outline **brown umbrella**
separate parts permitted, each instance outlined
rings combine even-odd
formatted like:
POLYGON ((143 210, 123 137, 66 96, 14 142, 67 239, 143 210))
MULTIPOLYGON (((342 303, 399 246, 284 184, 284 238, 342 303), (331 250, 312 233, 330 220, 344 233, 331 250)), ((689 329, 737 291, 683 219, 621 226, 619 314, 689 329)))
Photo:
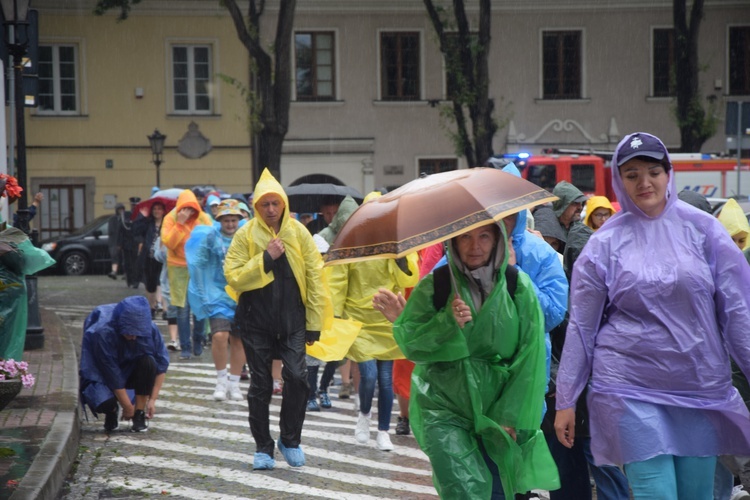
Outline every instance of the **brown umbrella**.
POLYGON ((341 229, 326 255, 326 263, 341 263, 359 261, 376 258, 398 258, 412 252, 500 219, 524 209, 558 199, 549 192, 526 180, 493 168, 471 168, 440 173, 417 179, 381 197, 364 204, 355 211, 341 229))

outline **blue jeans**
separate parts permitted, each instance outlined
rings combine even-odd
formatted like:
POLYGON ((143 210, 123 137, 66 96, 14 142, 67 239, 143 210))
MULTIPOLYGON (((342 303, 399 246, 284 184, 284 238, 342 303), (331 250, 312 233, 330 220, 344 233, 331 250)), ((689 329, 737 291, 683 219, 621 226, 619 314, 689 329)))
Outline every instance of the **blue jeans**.
POLYGON ((360 374, 360 384, 359 388, 360 404, 360 412, 364 414, 370 414, 375 388, 376 379, 378 384, 378 430, 389 430, 394 397, 392 378, 393 361, 370 360, 365 362, 358 363, 360 374))
POLYGON ((634 500, 658 499, 669 500, 703 500, 713 498, 714 477, 717 457, 684 457, 669 455, 659 455, 644 461, 625 464, 625 469, 633 494, 634 500))
POLYGON ((186 303, 185 307, 175 307, 177 314, 177 319, 178 333, 180 341, 181 353, 180 357, 189 358, 191 352, 196 356, 201 355, 203 350, 203 343, 205 340, 205 319, 199 321, 193 317, 193 328, 192 341, 191 343, 190 324, 191 313, 189 305, 186 303))
POLYGON ((591 437, 583 438, 584 442, 584 453, 589 466, 590 473, 594 480, 596 485, 597 500, 629 500, 629 486, 628 481, 624 473, 618 467, 610 465, 604 466, 598 466, 594 465, 593 457, 590 446, 591 437))

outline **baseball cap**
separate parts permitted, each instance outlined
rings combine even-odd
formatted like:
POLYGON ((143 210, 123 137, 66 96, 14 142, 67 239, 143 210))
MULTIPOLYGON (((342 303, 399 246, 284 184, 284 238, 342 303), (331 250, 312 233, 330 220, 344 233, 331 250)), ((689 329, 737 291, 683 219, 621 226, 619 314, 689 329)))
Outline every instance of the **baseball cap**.
POLYGON ((661 142, 656 137, 646 133, 633 133, 621 144, 616 152, 618 167, 630 160, 636 157, 641 156, 652 158, 656 160, 661 161, 668 157, 668 153, 661 142))
POLYGON ((209 195, 207 201, 207 205, 210 206, 219 205, 221 202, 220 198, 214 195, 209 195))
POLYGON ((232 199, 227 199, 220 202, 219 205, 218 211, 215 218, 218 220, 222 217, 226 215, 236 215, 242 218, 243 216, 239 209, 239 201, 232 199))

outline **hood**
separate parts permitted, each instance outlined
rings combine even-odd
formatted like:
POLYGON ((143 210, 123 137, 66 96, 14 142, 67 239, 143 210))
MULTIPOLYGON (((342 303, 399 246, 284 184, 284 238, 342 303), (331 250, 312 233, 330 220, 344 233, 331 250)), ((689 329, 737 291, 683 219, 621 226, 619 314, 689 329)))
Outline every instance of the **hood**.
MULTIPOLYGON (((525 237, 527 224, 527 211, 525 209, 515 214, 516 222, 513 230, 509 236, 513 238, 514 247, 517 247, 525 237)), ((501 169, 504 172, 509 173, 521 179, 521 174, 517 167, 513 163, 509 163, 501 169)))
POLYGON ((540 206, 533 213, 535 224, 535 230, 540 232, 542 236, 558 238, 562 243, 566 243, 567 238, 553 210, 547 206, 540 206))
POLYGON ((615 214, 615 210, 611 203, 609 199, 604 196, 593 196, 587 200, 586 207, 586 215, 584 220, 584 224, 588 226, 593 228, 590 221, 592 213, 596 210, 600 208, 606 208, 610 210, 611 214, 615 214))
POLYGON ((328 244, 331 244, 345 223, 358 207, 357 202, 352 197, 347 195, 342 201, 337 212, 329 225, 318 233, 328 244))
POLYGON ((196 212, 190 220, 193 220, 199 217, 200 213, 202 212, 201 208, 194 193, 188 189, 184 189, 180 194, 177 200, 176 205, 173 211, 175 215, 183 208, 193 208, 196 212))
POLYGON ((553 188, 553 194, 559 198, 553 202, 552 208, 558 219, 571 203, 577 201, 583 203, 586 201, 586 197, 583 192, 573 185, 565 181, 561 181, 553 188))
POLYGON ((750 225, 744 212, 735 199, 729 199, 723 206, 719 215, 718 219, 727 230, 732 237, 741 232, 746 232, 750 237, 750 225))
MULTIPOLYGON (((617 166, 620 153, 631 141, 633 135, 638 134, 642 136, 649 136, 653 138, 661 144, 665 152, 667 150, 661 140, 650 134, 642 132, 627 135, 618 145, 612 159, 612 185, 616 195, 616 198, 619 202, 623 213, 631 213, 647 219, 653 219, 639 209, 626 193, 619 169, 617 166)), ((676 183, 674 177, 674 168, 670 168, 668 173, 669 177, 666 193, 667 199, 663 214, 676 203, 677 199, 676 183)), ((671 166, 671 161, 667 152, 667 159, 671 166)))
MULTIPOLYGON (((279 195, 283 200, 285 207, 280 226, 280 230, 288 223, 289 217, 289 203, 288 198, 282 186, 273 176, 266 167, 262 173, 255 187, 253 194, 253 210, 258 213, 257 204, 263 196, 273 193, 279 195)), ((264 226, 268 227, 261 217, 257 217, 258 221, 264 226)))
POLYGON ((709 214, 713 214, 713 212, 710 204, 704 195, 701 194, 694 191, 686 190, 682 190, 677 195, 678 199, 689 204, 694 207, 699 209, 709 214))
POLYGON ((152 325, 150 305, 147 299, 143 296, 132 296, 126 298, 116 305, 112 316, 112 320, 115 331, 121 335, 135 335, 141 337, 150 337, 152 330, 152 325))
POLYGON ((363 201, 363 204, 375 199, 376 199, 382 196, 382 192, 380 191, 372 191, 366 195, 363 201))
POLYGON ((490 257, 488 264, 474 270, 469 270, 460 259, 458 254, 455 237, 450 240, 450 248, 449 257, 455 268, 464 275, 466 276, 471 295, 476 309, 479 310, 483 304, 484 298, 488 297, 497 281, 498 274, 505 271, 507 259, 507 239, 505 231, 505 225, 501 222, 497 222, 500 231, 498 244, 490 257))

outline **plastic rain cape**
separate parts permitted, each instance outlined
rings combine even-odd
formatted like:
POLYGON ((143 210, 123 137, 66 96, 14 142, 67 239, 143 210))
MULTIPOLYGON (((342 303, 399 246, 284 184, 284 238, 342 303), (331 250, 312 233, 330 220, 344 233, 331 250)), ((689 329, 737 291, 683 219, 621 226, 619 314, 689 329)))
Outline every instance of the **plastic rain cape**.
POLYGON ((572 278, 570 320, 557 382, 557 410, 573 407, 592 374, 587 398, 590 416, 591 448, 597 465, 637 462, 662 454, 686 456, 750 455, 750 415, 731 382, 730 353, 745 374, 750 374, 750 314, 750 267, 721 224, 713 217, 677 199, 673 172, 670 168, 666 207, 656 218, 645 215, 626 194, 618 169, 613 167, 613 185, 622 209, 590 238, 575 266, 572 278))
POLYGON ((214 318, 224 318, 233 321, 236 303, 225 291, 227 284, 223 271, 224 258, 229 245, 219 230, 212 226, 195 226, 184 248, 190 277, 188 287, 188 300, 191 310, 197 319, 214 318))
POLYGON ((492 483, 490 473, 478 448, 480 439, 490 458, 498 465, 506 498, 513 498, 513 493, 538 489, 556 489, 560 486, 557 470, 542 433, 539 429, 546 382, 545 364, 544 321, 533 287, 527 275, 519 271, 514 303, 507 292, 504 261, 496 273, 497 282, 478 313, 474 308, 466 277, 453 266, 461 296, 472 308, 473 321, 460 330, 453 316, 450 304, 436 312, 433 305, 433 274, 426 276, 410 295, 404 311, 394 324, 394 335, 405 356, 416 363, 412 378, 410 406, 410 423, 420 447, 429 456, 433 469, 433 481, 442 498, 490 498, 492 483), (517 442, 504 431, 503 426, 516 428, 517 442))

